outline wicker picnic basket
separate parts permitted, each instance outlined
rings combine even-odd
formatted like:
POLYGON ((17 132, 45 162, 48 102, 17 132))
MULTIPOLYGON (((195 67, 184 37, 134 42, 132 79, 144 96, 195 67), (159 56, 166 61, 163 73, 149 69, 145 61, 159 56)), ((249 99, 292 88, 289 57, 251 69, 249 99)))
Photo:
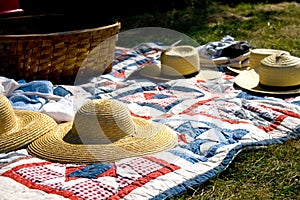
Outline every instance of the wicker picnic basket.
POLYGON ((48 15, 26 16, 2 19, 0 21, 0 75, 18 80, 23 79, 27 81, 36 80, 48 80, 53 82, 53 84, 73 84, 78 77, 85 79, 89 77, 104 74, 111 71, 117 37, 121 27, 119 22, 112 22, 103 25, 94 21, 93 23, 61 15, 48 15), (80 76, 77 75, 80 69, 80 76), (52 26, 53 22, 56 26, 52 26))

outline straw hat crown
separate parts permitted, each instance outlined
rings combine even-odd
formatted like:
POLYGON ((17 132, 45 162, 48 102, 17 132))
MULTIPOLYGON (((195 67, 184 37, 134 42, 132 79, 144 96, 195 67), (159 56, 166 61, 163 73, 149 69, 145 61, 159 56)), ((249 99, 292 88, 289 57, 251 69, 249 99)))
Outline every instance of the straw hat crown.
POLYGON ((198 51, 195 47, 188 45, 181 45, 177 46, 173 46, 161 52, 160 57, 160 64, 152 64, 144 66, 139 72, 142 77, 146 77, 156 81, 168 81, 173 79, 188 78, 193 77, 199 73, 200 69, 200 60, 199 56, 198 51))
POLYGON ((300 59, 296 57, 288 55, 289 54, 280 53, 282 54, 274 54, 263 59, 261 62, 262 65, 270 67, 288 67, 299 68, 300 66, 300 59))
POLYGON ((284 87, 296 86, 300 84, 300 58, 282 53, 280 54, 274 54, 269 56, 265 58, 261 61, 261 65, 259 69, 259 77, 260 83, 267 86, 284 87))
POLYGON ((200 71, 200 60, 197 49, 195 47, 187 45, 179 45, 181 46, 176 46, 166 50, 161 53, 161 65, 162 63, 161 72, 162 74, 168 76, 180 76, 189 75, 200 71))
POLYGON ((71 143, 80 143, 79 140, 83 143, 89 143, 87 144, 98 143, 102 143, 102 144, 114 142, 129 135, 133 136, 136 135, 135 129, 135 125, 131 117, 128 109, 122 104, 116 101, 105 100, 101 100, 96 103, 93 101, 88 102, 85 104, 76 112, 73 125, 69 135, 65 140, 71 143))
POLYGON ((284 54, 289 55, 291 54, 287 51, 276 49, 269 49, 260 48, 256 49, 252 49, 250 52, 249 61, 250 69, 252 69, 257 68, 261 66, 261 61, 265 58, 271 55, 278 54, 284 54))
POLYGON ((27 110, 14 110, 11 104, 6 96, 0 94, 0 153, 12 151, 22 147, 28 144, 36 139, 41 136, 45 134, 57 125, 54 119, 45 114, 27 110))
POLYGON ((0 95, 0 100, 1 104, 0 111, 0 123, 1 125, 0 130, 0 134, 2 135, 6 134, 10 134, 14 132, 14 130, 17 130, 18 128, 18 122, 12 107, 10 104, 9 100, 4 96, 2 95, 0 95))

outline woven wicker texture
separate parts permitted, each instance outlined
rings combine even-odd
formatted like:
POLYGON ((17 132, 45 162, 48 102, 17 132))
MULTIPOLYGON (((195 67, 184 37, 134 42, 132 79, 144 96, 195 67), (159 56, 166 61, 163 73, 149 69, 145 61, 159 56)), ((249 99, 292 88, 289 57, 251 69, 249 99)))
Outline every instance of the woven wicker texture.
POLYGON ((6 96, 0 94, 0 153, 12 151, 22 147, 28 144, 39 137, 43 135, 53 128, 57 125, 55 121, 50 117, 44 114, 36 112, 24 110, 13 110, 12 106, 6 96))
POLYGON ((43 79, 51 81, 55 84, 72 84, 76 77, 78 71, 80 68, 83 77, 88 77, 110 72, 114 55, 115 45, 117 39, 117 35, 120 29, 120 22, 93 28, 88 27, 84 29, 82 24, 76 28, 69 25, 65 19, 63 23, 58 23, 60 19, 56 17, 46 16, 25 16, 27 17, 10 18, 1 20, 0 51, 0 64, 1 62, 0 74, 9 78, 31 80, 43 79), (51 23, 58 24, 57 27, 50 27, 51 23), (15 32, 12 26, 19 26, 15 32), (43 30, 39 30, 39 26, 43 26, 43 30))
POLYGON ((109 162, 116 161, 125 158, 151 154, 159 152, 173 148, 177 143, 177 134, 170 128, 160 123, 149 121, 142 118, 132 117, 126 106, 115 100, 101 99, 92 100, 84 104, 75 114, 74 122, 68 122, 59 125, 52 131, 30 144, 27 149, 29 153, 36 156, 47 160, 64 163, 86 163, 109 162))

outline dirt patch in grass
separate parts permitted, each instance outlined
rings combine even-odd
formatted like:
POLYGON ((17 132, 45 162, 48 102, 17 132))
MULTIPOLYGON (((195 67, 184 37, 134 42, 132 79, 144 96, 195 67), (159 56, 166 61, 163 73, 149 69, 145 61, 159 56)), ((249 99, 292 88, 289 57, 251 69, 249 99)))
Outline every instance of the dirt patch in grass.
POLYGON ((268 4, 261 6, 258 7, 258 11, 281 11, 288 10, 292 7, 296 7, 296 8, 298 7, 299 9, 299 4, 296 2, 281 2, 283 3, 272 4, 268 4))

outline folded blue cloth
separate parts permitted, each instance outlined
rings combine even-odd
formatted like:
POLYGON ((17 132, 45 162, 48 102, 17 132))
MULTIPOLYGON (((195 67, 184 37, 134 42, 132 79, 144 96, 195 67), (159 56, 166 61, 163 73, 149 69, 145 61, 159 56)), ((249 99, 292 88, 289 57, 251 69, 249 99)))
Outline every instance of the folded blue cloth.
POLYGON ((44 80, 35 80, 37 81, 33 81, 26 83, 21 83, 20 86, 12 93, 25 92, 36 92, 48 94, 53 94, 53 85, 50 81, 44 80))
POLYGON ((54 88, 53 93, 55 95, 61 96, 64 97, 67 95, 73 95, 70 91, 61 86, 58 86, 54 88))
POLYGON ((16 89, 14 90, 9 98, 13 108, 16 109, 27 110, 38 111, 44 104, 48 102, 48 99, 37 95, 27 95, 23 93, 26 92, 34 92, 48 94, 53 94, 53 85, 50 81, 42 80, 32 81, 27 83, 23 80, 21 80, 20 82, 19 80, 20 86, 16 89))
POLYGON ((38 111, 44 104, 48 102, 49 101, 45 98, 31 95, 27 95, 20 94, 12 96, 9 99, 14 109, 25 110, 38 111))

